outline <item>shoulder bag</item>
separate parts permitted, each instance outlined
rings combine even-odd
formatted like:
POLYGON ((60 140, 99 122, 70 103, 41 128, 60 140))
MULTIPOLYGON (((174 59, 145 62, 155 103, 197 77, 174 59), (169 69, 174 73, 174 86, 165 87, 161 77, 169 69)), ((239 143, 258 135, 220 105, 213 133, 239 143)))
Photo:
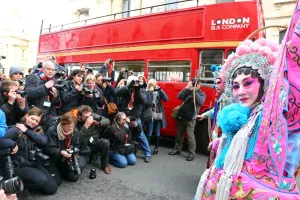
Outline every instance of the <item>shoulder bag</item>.
POLYGON ((171 115, 172 119, 176 120, 178 115, 178 112, 181 106, 185 103, 187 99, 189 99, 190 96, 189 96, 186 98, 185 99, 181 104, 177 106, 172 110, 171 115))
POLYGON ((108 115, 112 115, 117 113, 118 111, 118 109, 115 103, 112 102, 108 103, 106 99, 107 98, 104 98, 106 106, 107 106, 108 114, 108 115))

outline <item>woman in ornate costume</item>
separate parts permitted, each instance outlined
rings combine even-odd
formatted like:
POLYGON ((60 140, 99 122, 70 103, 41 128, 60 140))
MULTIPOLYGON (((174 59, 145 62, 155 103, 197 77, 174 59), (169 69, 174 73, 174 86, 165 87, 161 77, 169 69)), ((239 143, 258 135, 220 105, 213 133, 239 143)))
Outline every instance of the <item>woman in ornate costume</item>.
MULTIPOLYGON (((286 72, 290 69, 295 77, 299 72, 299 68, 293 68, 293 60, 298 65, 297 61, 287 54, 296 51, 289 45, 294 44, 291 29, 296 28, 294 23, 289 29, 283 44, 289 41, 279 52, 279 46, 272 42, 265 39, 259 39, 254 42, 246 40, 237 48, 236 53, 229 56, 223 67, 226 71, 226 80, 225 97, 227 102, 232 104, 225 107, 218 113, 217 120, 223 132, 214 164, 202 174, 194 200, 203 199, 219 200, 238 199, 280 199, 289 200, 300 199, 299 193, 294 176, 299 160, 299 149, 295 143, 299 142, 299 133, 290 131, 289 113, 294 112, 290 109, 292 105, 289 101, 291 93, 287 80, 290 76, 286 72), (289 157, 293 157, 294 162, 289 162, 289 157), (294 140, 288 139, 292 137, 298 138, 294 140), (291 61, 288 65, 286 61, 291 61)), ((296 88, 299 88, 299 82, 294 81, 296 88)), ((300 26, 295 32, 299 32, 300 26)))

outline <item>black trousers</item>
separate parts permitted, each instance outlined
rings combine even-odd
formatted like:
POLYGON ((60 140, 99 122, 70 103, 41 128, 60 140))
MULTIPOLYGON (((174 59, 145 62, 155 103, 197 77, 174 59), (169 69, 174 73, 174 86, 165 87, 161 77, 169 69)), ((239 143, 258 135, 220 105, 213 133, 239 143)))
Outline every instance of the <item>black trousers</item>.
MULTIPOLYGON (((106 139, 93 139, 95 140, 87 145, 90 147, 91 151, 89 156, 91 160, 95 155, 96 155, 100 153, 101 155, 101 167, 103 168, 109 165, 109 154, 110 144, 108 140, 106 139)), ((79 161, 81 169, 82 168, 84 168, 86 164, 87 163, 86 158, 84 155, 80 155, 79 161)))
POLYGON ((42 165, 38 165, 36 168, 32 167, 25 167, 15 168, 15 175, 19 176, 22 180, 25 186, 25 188, 27 188, 31 190, 40 190, 44 193, 48 195, 52 195, 56 193, 57 189, 57 184, 53 177, 51 175, 42 165))
POLYGON ((77 182, 79 178, 79 173, 78 175, 75 171, 71 171, 69 168, 66 160, 63 162, 58 159, 60 161, 55 161, 51 162, 49 166, 47 166, 47 169, 50 174, 52 174, 52 176, 56 182, 58 186, 61 185, 63 179, 73 182, 77 182))

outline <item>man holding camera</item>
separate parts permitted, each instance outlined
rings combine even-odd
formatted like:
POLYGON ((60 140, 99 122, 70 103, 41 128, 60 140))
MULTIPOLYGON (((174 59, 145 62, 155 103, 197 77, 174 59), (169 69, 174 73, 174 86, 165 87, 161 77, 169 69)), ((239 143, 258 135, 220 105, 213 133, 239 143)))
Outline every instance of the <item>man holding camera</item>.
POLYGON ((62 109, 63 113, 69 112, 71 110, 80 106, 82 100, 83 94, 83 84, 82 86, 83 76, 84 72, 78 69, 74 70, 73 70, 68 79, 70 79, 69 80, 65 82, 64 86, 61 92, 62 100, 64 104, 63 108, 62 109))
MULTIPOLYGON (((110 174, 111 170, 109 167, 109 154, 110 144, 108 140, 104 138, 103 133, 105 128, 107 128, 110 124, 109 120, 95 113, 92 113, 92 109, 87 105, 83 105, 78 107, 78 113, 77 117, 78 119, 77 125, 77 129, 80 130, 79 134, 79 138, 81 145, 81 150, 84 145, 87 145, 91 150, 89 158, 89 162, 92 162, 93 158, 99 153, 101 153, 101 167, 106 174, 110 174)), ((81 164, 85 165, 86 161, 84 156, 80 156, 81 164)))
POLYGON ((112 60, 112 58, 108 58, 110 59, 107 59, 101 68, 100 67, 99 73, 104 75, 105 77, 109 77, 112 81, 110 82, 114 82, 115 74, 114 68, 115 64, 115 61, 112 60))
POLYGON ((57 116, 56 108, 60 108, 61 104, 60 98, 59 94, 57 90, 54 86, 55 83, 53 79, 53 76, 55 72, 55 68, 54 63, 50 61, 47 61, 43 63, 43 70, 36 74, 30 74, 27 78, 25 87, 25 91, 26 91, 28 95, 27 97, 29 106, 30 105, 34 105, 38 107, 42 110, 43 110, 44 116, 43 122, 46 123, 48 119, 52 117, 53 116, 57 116))
MULTIPOLYGON (((141 119, 140 119, 143 109, 145 105, 148 105, 148 101, 145 89, 141 88, 142 87, 139 83, 139 81, 137 77, 132 75, 133 76, 129 76, 127 82, 127 86, 121 87, 116 91, 116 95, 123 98, 125 103, 127 107, 128 116, 133 117, 135 117, 138 124, 142 127, 142 125, 141 119)), ((151 161, 151 150, 148 141, 142 128, 142 130, 139 136, 138 137, 143 151, 145 156, 145 162, 148 162, 147 163, 151 161)))
POLYGON ((25 115, 28 110, 28 107, 25 99, 26 97, 26 92, 24 91, 19 90, 19 88, 16 82, 10 80, 7 80, 3 81, 1 86, 0 89, 1 92, 0 97, 0 105, 1 110, 5 113, 7 126, 14 125, 21 120, 21 118, 25 115))
POLYGON ((194 129, 196 122, 195 118, 199 110, 201 105, 205 102, 206 96, 204 92, 200 90, 200 80, 194 77, 188 84, 178 95, 178 100, 184 100, 178 111, 177 119, 177 131, 175 141, 175 146, 173 151, 169 152, 169 155, 181 154, 181 151, 183 143, 184 136, 184 131, 186 130, 188 138, 188 154, 187 161, 191 161, 194 160, 195 153, 196 149, 196 145, 194 133, 194 129), (195 103, 193 96, 194 86, 195 88, 195 103), (196 108, 194 106, 196 103, 196 108), (196 113, 195 110, 196 109, 196 113))

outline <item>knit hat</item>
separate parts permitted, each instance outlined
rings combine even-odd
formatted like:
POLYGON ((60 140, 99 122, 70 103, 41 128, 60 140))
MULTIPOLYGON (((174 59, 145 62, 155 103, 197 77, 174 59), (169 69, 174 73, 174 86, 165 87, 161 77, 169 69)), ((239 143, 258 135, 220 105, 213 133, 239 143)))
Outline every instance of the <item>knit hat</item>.
POLYGON ((21 68, 17 66, 13 66, 10 68, 9 74, 10 78, 14 73, 20 72, 18 73, 22 73, 22 76, 24 74, 21 68))

